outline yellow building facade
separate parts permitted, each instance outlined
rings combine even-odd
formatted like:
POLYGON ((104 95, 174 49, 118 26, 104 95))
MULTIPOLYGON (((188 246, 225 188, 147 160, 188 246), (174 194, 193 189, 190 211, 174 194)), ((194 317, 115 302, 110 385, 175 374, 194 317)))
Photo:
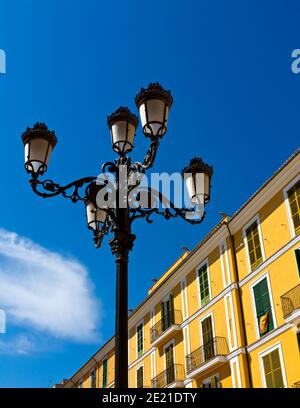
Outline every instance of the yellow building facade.
MULTIPOLYGON (((133 388, 193 387, 254 388, 300 387, 300 158, 299 149, 232 217, 226 217, 191 251, 184 254, 150 289, 146 298, 129 316, 129 337, 128 342, 129 364, 129 386, 133 388)), ((104 388, 114 387, 114 338, 110 338, 69 380, 64 381, 63 387, 104 388)))

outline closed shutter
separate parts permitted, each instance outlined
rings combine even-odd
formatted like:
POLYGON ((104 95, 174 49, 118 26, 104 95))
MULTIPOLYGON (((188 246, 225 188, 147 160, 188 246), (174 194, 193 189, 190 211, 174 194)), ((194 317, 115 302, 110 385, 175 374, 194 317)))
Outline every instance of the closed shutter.
POLYGON ((103 360, 102 370, 103 368, 102 377, 102 388, 106 388, 107 384, 107 359, 103 360))
POLYGON ((214 343, 213 336, 212 319, 210 315, 209 317, 208 317, 202 321, 202 328, 203 348, 203 353, 204 361, 206 361, 213 357, 215 353, 214 352, 214 343))
POLYGON ((144 376, 143 370, 143 366, 141 366, 137 371, 136 373, 137 377, 137 388, 143 388, 144 384, 143 385, 144 381, 143 375, 144 376))
POLYGON ((217 377, 213 376, 212 378, 211 376, 210 385, 211 383, 211 388, 218 388, 218 382, 217 377))
POLYGON ((300 331, 299 332, 298 331, 296 335, 297 337, 298 349, 300 353, 300 331))
POLYGON ((295 233, 297 236, 300 232, 300 180, 287 192, 290 207, 291 215, 292 220, 293 222, 295 233))
POLYGON ((279 350, 277 349, 263 357, 264 373, 265 373, 266 387, 269 388, 283 388, 284 386, 283 378, 282 373, 279 354, 279 350))
POLYGON ((166 378, 167 384, 168 384, 172 383, 175 379, 175 372, 174 359, 173 346, 172 344, 165 349, 166 373, 166 378))
POLYGON ((250 225, 251 226, 246 229, 246 236, 248 248, 248 252, 250 264, 252 270, 256 268, 262 261, 262 253, 260 241, 257 221, 254 222, 254 223, 250 225))
POLYGON ((165 309, 165 304, 163 301, 161 304, 161 325, 162 327, 161 328, 163 332, 166 328, 165 315, 166 314, 165 309))
POLYGON ((173 324, 174 324, 174 299, 172 294, 170 294, 168 303, 169 305, 168 311, 169 315, 169 319, 170 325, 173 324))
POLYGON ((210 296, 209 285, 207 268, 207 264, 204 264, 198 271, 198 276, 199 282, 200 294, 201 306, 203 306, 209 302, 210 300, 210 296))
POLYGON ((270 331, 274 328, 273 317, 272 313, 269 293, 268 289, 267 278, 264 278, 263 280, 253 287, 255 302, 256 312, 258 323, 259 328, 260 326, 260 320, 265 316, 267 312, 269 312, 268 319, 268 325, 267 329, 264 333, 260 333, 260 335, 262 335, 270 331))
POLYGON ((137 328, 137 352, 139 358, 143 353, 144 346, 143 331, 143 323, 141 323, 137 328))
POLYGON ((91 388, 96 388, 96 372, 97 371, 93 370, 90 375, 91 388))

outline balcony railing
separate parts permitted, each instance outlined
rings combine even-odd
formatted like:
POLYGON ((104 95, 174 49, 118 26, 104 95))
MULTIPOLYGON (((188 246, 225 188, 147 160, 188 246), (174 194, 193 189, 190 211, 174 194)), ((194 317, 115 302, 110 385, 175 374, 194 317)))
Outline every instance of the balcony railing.
POLYGON ((297 382, 293 384, 293 388, 300 388, 300 381, 297 382))
POLYGON ((189 373, 197 368, 201 367, 205 363, 217 356, 226 356, 229 352, 227 343, 226 338, 222 337, 215 337, 213 339, 194 351, 190 354, 186 356, 186 361, 187 373, 189 373))
POLYGON ((166 387, 171 384, 175 382, 179 383, 184 381, 185 377, 184 366, 179 364, 174 364, 162 372, 151 380, 151 387, 154 388, 161 388, 166 387))
POLYGON ((151 343, 152 343, 162 335, 167 329, 173 325, 180 325, 182 322, 182 315, 180 311, 178 310, 174 310, 173 312, 166 315, 159 321, 150 329, 151 343))
POLYGON ((300 284, 298 285, 281 296, 281 300, 283 315, 284 319, 285 319, 292 313, 297 309, 300 309, 300 284))

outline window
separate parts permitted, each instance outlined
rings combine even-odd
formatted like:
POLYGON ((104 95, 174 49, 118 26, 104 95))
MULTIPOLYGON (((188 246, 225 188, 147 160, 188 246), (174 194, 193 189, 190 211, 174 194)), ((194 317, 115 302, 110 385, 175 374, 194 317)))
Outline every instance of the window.
POLYGON ((168 300, 164 302, 161 303, 161 317, 162 327, 162 331, 164 331, 169 328, 173 323, 174 325, 174 303, 172 294, 170 294, 168 300))
POLYGON ((83 380, 81 380, 83 379, 79 380, 78 384, 78 388, 83 388, 83 380))
POLYGON ((200 295, 200 299, 201 307, 207 304, 210 300, 210 292, 209 283, 208 272, 207 263, 206 263, 201 267, 199 268, 198 273, 199 285, 200 295))
POLYGON ((295 250, 295 254, 298 271, 299 275, 300 278, 300 248, 298 248, 295 250))
POLYGON ((202 383, 202 388, 220 388, 221 386, 220 382, 218 381, 218 377, 216 376, 214 376, 207 380, 202 383))
POLYGON ((90 375, 90 384, 91 388, 96 388, 96 372, 97 371, 93 370, 90 375))
POLYGON ((144 384, 144 371, 143 366, 142 366, 138 368, 136 372, 136 380, 137 388, 143 388, 144 384))
POLYGON ((102 368, 102 388, 106 388, 107 384, 107 359, 105 359, 104 361, 103 359, 102 368))
POLYGON ((253 287, 254 298, 255 300, 256 315, 259 332, 260 336, 263 336, 274 328, 273 316, 272 311, 268 286, 267 278, 264 278, 258 283, 253 287))
POLYGON ((296 333, 297 338, 297 342, 299 351, 300 353, 300 331, 296 333))
POLYGON ((250 264, 251 270, 255 269, 262 261, 263 260, 262 253, 261 245, 259 235, 258 225, 258 221, 256 219, 256 221, 252 223, 249 227, 247 227, 245 231, 247 243, 249 260, 250 264))
POLYGON ((166 375, 166 379, 168 385, 174 381, 175 381, 175 374, 174 357, 174 353, 173 344, 171 344, 165 348, 165 353, 166 375))
POLYGON ((144 350, 144 346, 143 329, 143 323, 142 323, 137 326, 137 356, 139 357, 143 354, 144 350))
POLYGON ((214 344, 213 333, 212 318, 213 317, 209 316, 208 317, 204 319, 201 323, 202 329, 203 352, 203 356, 205 361, 206 361, 210 359, 214 356, 214 344))
POLYGON ((300 180, 299 180, 287 191, 287 195, 290 209, 291 217, 293 224, 295 233, 297 236, 300 232, 300 180))
POLYGON ((281 366, 279 353, 279 349, 277 347, 276 349, 262 357, 264 372, 265 378, 266 388, 283 388, 284 384, 281 366))

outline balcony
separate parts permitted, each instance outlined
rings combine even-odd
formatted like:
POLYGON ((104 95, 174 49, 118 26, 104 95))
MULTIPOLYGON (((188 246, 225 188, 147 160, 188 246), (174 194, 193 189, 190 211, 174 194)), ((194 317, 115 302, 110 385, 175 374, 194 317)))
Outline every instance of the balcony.
POLYGON ((296 325, 300 324, 300 284, 295 287, 281 296, 281 302, 283 314, 283 316, 286 322, 291 324, 296 325))
POLYGON ((229 352, 227 343, 226 338, 222 337, 215 337, 210 341, 194 351, 190 354, 186 356, 186 360, 187 376, 190 378, 194 378, 196 377, 208 369, 213 369, 217 368, 227 362, 227 358, 226 357, 229 352))
POLYGON ((167 315, 162 319, 155 324, 150 330, 150 335, 152 346, 157 347, 170 338, 178 331, 183 330, 181 329, 182 317, 181 312, 175 309, 173 312, 167 315))
POLYGON ((154 388, 170 388, 183 387, 183 382, 185 378, 185 374, 184 367, 183 365, 175 364, 174 364, 162 372, 151 380, 151 387, 154 388))
POLYGON ((300 388, 300 381, 297 382, 293 384, 293 388, 300 388))

